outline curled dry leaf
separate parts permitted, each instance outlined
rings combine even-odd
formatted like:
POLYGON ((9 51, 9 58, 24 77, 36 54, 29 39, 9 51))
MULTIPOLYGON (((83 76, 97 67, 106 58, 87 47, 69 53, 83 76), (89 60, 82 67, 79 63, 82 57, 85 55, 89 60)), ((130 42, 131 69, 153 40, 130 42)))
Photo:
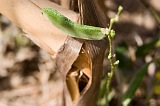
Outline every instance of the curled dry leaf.
POLYGON ((88 53, 87 49, 83 46, 76 61, 74 62, 70 71, 68 72, 66 80, 67 86, 72 99, 73 103, 77 103, 80 97, 81 96, 85 93, 90 86, 91 85, 92 75, 92 64, 90 55, 88 53))

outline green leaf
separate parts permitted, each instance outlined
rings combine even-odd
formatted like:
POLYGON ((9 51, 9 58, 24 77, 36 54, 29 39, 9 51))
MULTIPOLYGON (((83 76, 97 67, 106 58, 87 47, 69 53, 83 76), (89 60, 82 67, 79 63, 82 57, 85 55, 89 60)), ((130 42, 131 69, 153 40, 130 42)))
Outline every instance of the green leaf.
POLYGON ((42 10, 43 12, 55 27, 56 27, 64 33, 72 37, 77 38, 89 40, 100 40, 104 38, 105 36, 106 38, 106 29, 104 28, 91 26, 78 24, 72 21, 63 15, 61 14, 57 11, 51 8, 43 8, 42 10))
POLYGON ((139 57, 143 57, 147 55, 155 46, 159 39, 157 38, 154 39, 150 42, 141 46, 138 47, 136 53, 137 56, 139 57))
POLYGON ((128 105, 131 101, 134 96, 134 95, 136 91, 140 85, 142 81, 143 78, 147 72, 147 69, 149 65, 151 62, 144 64, 137 72, 133 78, 130 84, 128 89, 124 95, 122 97, 122 102, 123 106, 128 106, 128 105))

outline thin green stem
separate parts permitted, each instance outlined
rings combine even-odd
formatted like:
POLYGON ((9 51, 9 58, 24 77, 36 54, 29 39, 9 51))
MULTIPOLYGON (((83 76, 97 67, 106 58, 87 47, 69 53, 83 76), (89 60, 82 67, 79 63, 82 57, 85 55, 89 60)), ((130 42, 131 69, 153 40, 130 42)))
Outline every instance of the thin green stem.
POLYGON ((118 59, 116 62, 115 59, 115 55, 113 49, 113 41, 115 36, 115 32, 112 28, 113 24, 119 20, 119 16, 123 8, 121 6, 118 8, 118 12, 116 16, 110 20, 110 23, 109 28, 106 28, 105 34, 108 38, 109 42, 109 53, 108 57, 111 69, 107 74, 105 77, 105 79, 103 81, 103 87, 101 88, 102 90, 100 96, 100 100, 99 98, 98 104, 101 106, 109 106, 109 99, 108 97, 110 96, 108 96, 110 92, 110 87, 113 75, 114 75, 115 68, 118 64, 119 63, 118 59))
POLYGON ((107 98, 106 96, 106 103, 107 101, 106 105, 109 106, 108 97, 108 95, 110 91, 110 87, 113 75, 114 75, 115 68, 116 66, 119 62, 120 61, 115 61, 115 55, 113 51, 113 40, 115 35, 115 31, 113 30, 112 29, 113 24, 119 20, 119 16, 123 8, 121 6, 118 8, 118 12, 115 18, 113 18, 110 20, 110 24, 109 29, 105 32, 107 32, 109 43, 109 53, 108 57, 110 64, 111 68, 110 72, 108 72, 106 80, 107 80, 106 83, 107 81, 106 86, 106 94, 107 98))
POLYGON ((108 58, 110 63, 111 69, 109 73, 108 71, 107 85, 107 91, 106 94, 107 92, 107 96, 110 90, 110 85, 114 72, 115 69, 114 62, 113 56, 114 58, 113 49, 113 40, 110 34, 110 32, 108 36, 109 44, 109 48, 110 46, 108 58))

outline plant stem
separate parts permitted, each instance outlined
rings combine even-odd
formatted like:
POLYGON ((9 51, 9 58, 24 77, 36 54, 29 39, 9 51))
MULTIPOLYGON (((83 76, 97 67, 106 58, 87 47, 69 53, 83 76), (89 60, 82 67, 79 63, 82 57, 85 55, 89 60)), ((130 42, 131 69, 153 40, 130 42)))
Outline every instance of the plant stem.
POLYGON ((110 31, 108 35, 109 45, 109 53, 108 57, 110 64, 111 68, 110 72, 107 73, 107 83, 106 87, 107 91, 106 92, 107 98, 106 98, 108 102, 108 95, 110 91, 110 87, 111 81, 114 73, 114 69, 115 71, 113 56, 114 58, 113 53, 113 38, 111 36, 110 31))
POLYGON ((115 36, 115 31, 113 30, 112 29, 113 24, 119 20, 119 16, 123 8, 121 6, 118 8, 118 12, 115 18, 112 18, 110 21, 110 25, 108 30, 107 31, 109 32, 107 32, 109 43, 109 53, 108 57, 110 64, 111 68, 110 72, 107 73, 107 76, 106 81, 107 79, 106 84, 106 94, 107 98, 106 96, 106 103, 107 101, 106 105, 109 106, 108 97, 108 95, 110 91, 110 87, 113 75, 114 75, 115 67, 118 65, 119 61, 117 61, 119 60, 115 61, 115 55, 113 51, 113 40, 115 36))
POLYGON ((117 15, 113 18, 110 20, 110 24, 108 29, 107 27, 105 33, 108 38, 109 42, 109 53, 108 57, 111 68, 111 69, 107 74, 104 79, 101 83, 102 84, 100 93, 98 103, 99 106, 109 106, 109 99, 110 87, 113 75, 114 75, 115 67, 119 64, 119 60, 115 61, 115 55, 113 49, 113 40, 115 36, 115 32, 112 28, 113 24, 119 20, 119 16, 123 8, 120 6, 119 6, 117 15))

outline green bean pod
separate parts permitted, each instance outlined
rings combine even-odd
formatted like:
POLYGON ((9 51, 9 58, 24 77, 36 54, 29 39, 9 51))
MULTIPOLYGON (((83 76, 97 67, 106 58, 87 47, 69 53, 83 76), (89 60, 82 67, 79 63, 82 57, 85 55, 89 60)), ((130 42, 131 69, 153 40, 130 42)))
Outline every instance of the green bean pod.
POLYGON ((51 8, 43 8, 42 11, 48 18, 55 27, 56 27, 66 34, 72 37, 83 39, 90 40, 99 40, 103 39, 106 35, 105 36, 106 31, 105 28, 103 28, 91 26, 78 24, 72 21, 66 17, 61 14, 57 11, 51 8))

